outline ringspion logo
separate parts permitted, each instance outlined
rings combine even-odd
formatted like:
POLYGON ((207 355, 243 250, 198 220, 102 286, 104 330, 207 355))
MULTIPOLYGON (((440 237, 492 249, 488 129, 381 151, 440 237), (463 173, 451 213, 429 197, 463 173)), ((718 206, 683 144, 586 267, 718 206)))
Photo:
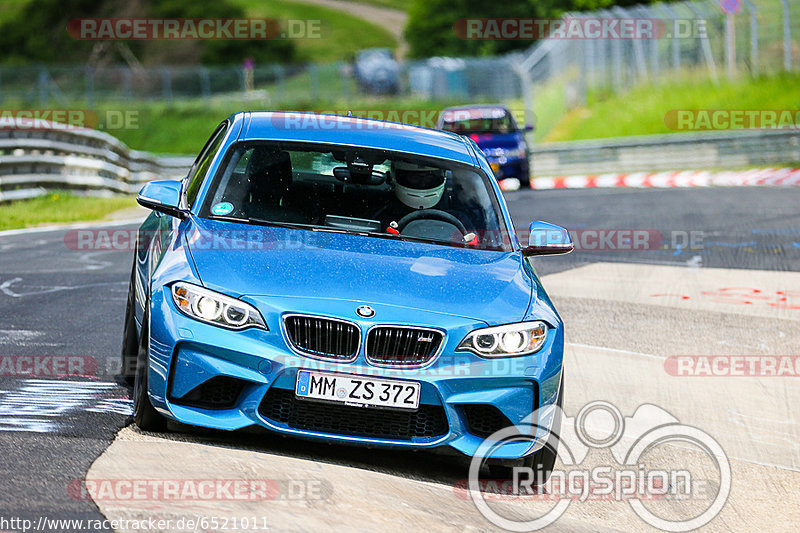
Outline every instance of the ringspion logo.
POLYGON ((616 406, 604 401, 594 401, 585 405, 574 418, 558 413, 561 407, 545 408, 526 417, 524 422, 496 431, 481 443, 471 461, 466 488, 462 481, 454 486, 456 498, 471 499, 479 512, 492 524, 505 530, 521 532, 540 530, 556 522, 572 503, 593 500, 606 500, 628 504, 641 521, 664 531, 687 532, 712 522, 726 504, 733 483, 729 459, 717 441, 702 429, 684 424, 661 407, 651 404, 641 404, 631 416, 624 416, 616 406), (485 480, 480 477, 480 468, 494 457, 504 457, 504 448, 537 442, 556 447, 560 463, 548 478, 540 467, 514 466, 510 480, 485 480), (516 500, 525 503, 525 508, 491 507, 489 501, 516 500), (604 449, 604 457, 612 457, 598 465, 590 457, 604 449), (664 506, 672 511, 665 519, 664 506), (560 427, 554 427, 553 420, 561 420, 560 427), (695 462, 684 460, 690 454, 695 462))

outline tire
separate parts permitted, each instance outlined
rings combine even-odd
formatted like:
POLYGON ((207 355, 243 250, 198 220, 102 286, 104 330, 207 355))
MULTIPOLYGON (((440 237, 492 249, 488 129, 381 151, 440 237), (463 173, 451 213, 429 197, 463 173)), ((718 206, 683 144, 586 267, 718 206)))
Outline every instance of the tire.
POLYGON ((563 372, 558 396, 556 404, 559 408, 555 413, 552 428, 556 432, 556 436, 551 432, 547 441, 541 449, 534 453, 521 459, 515 464, 489 464, 489 473, 492 478, 499 479, 512 479, 514 467, 526 467, 534 470, 537 483, 541 480, 541 484, 545 483, 551 475, 556 462, 562 416, 564 383, 563 372))
POLYGON ((123 381, 129 385, 133 386, 135 379, 138 354, 139 340, 135 318, 135 261, 132 269, 127 300, 123 332, 121 352, 121 367, 120 376, 123 381))
POLYGON ((135 423, 141 430, 158 432, 167 430, 166 419, 157 412, 150 401, 148 391, 149 341, 149 313, 148 306, 146 306, 141 335, 138 345, 138 350, 136 370, 133 391, 133 399, 134 409, 133 418, 135 423))

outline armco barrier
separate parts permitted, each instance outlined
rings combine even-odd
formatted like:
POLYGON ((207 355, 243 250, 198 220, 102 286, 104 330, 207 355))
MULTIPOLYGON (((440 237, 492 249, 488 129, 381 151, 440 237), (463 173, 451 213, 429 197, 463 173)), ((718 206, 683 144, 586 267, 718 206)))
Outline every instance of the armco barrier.
MULTIPOLYGON (((160 156, 132 150, 111 135, 90 129, 62 129, 0 129, 0 202, 35 197, 54 189, 70 189, 82 194, 103 195, 118 193, 135 193, 144 182, 156 179, 179 179, 185 176, 192 163, 192 156, 160 156)), ((800 130, 760 130, 674 134, 541 144, 532 149, 533 176, 595 175, 618 172, 623 173, 689 169, 724 169, 781 164, 800 161, 800 130)))
POLYGON ((83 194, 104 195, 116 193, 136 193, 144 182, 156 179, 179 179, 185 176, 193 161, 192 157, 160 157, 144 152, 134 151, 109 134, 89 129, 68 129, 54 124, 52 128, 16 129, 0 129, 0 202, 36 197, 45 194, 48 189, 69 189, 83 194))
POLYGON ((763 130, 681 133, 542 144, 534 146, 532 152, 533 176, 593 175, 617 172, 643 172, 690 169, 729 169, 733 168, 767 166, 800 161, 800 129, 787 130, 763 130))

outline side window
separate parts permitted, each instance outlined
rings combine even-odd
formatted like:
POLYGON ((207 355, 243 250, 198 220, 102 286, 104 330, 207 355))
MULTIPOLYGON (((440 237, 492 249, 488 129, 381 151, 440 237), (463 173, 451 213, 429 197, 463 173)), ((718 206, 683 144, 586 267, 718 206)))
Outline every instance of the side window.
POLYGON ((218 150, 224 137, 228 127, 227 123, 223 123, 215 132, 207 143, 203 151, 193 166, 188 177, 188 184, 186 188, 186 202, 188 206, 192 206, 196 198, 204 179, 205 179, 208 169, 218 150))

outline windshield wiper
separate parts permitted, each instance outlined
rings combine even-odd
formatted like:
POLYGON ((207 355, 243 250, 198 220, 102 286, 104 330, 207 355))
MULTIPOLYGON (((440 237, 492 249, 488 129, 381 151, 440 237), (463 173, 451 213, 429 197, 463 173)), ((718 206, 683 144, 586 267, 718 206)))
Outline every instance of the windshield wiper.
POLYGON ((255 217, 235 217, 220 215, 209 215, 208 219, 234 222, 238 223, 256 225, 279 227, 287 229, 309 229, 313 231, 375 237, 387 239, 402 240, 400 241, 444 245, 458 247, 467 247, 465 244, 424 237, 397 235, 389 233, 365 231, 353 230, 338 228, 334 228, 309 224, 282 222, 277 222, 255 217))
POLYGON ((260 225, 280 227, 289 229, 298 228, 315 228, 316 226, 309 224, 294 223, 284 222, 280 222, 253 217, 235 217, 224 215, 208 215, 208 218, 214 220, 227 221, 245 224, 256 225, 260 225))

